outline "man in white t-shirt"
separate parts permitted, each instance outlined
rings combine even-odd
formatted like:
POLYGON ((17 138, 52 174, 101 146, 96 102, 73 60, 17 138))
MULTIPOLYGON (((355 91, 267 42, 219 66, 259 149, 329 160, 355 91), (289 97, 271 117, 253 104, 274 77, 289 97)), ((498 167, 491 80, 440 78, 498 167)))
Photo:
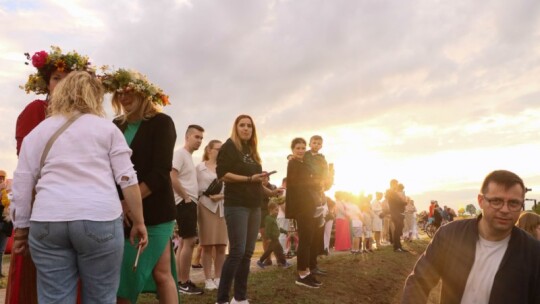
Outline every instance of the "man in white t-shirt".
POLYGON ((200 125, 189 125, 185 134, 185 143, 183 148, 174 152, 171 174, 171 178, 177 209, 177 223, 181 240, 179 248, 176 254, 177 269, 179 284, 179 292, 186 294, 202 294, 203 290, 194 285, 189 278, 190 273, 192 256, 197 237, 197 205, 198 191, 197 176, 195 166, 193 162, 192 155, 194 151, 198 150, 202 143, 204 130, 200 125))
POLYGON ((477 199, 483 214, 476 219, 458 220, 441 227, 416 264, 412 273, 407 279, 401 303, 425 303, 432 288, 442 279, 441 303, 540 303, 540 243, 525 232, 514 226, 524 205, 526 189, 521 178, 512 172, 500 170, 487 174, 477 199))

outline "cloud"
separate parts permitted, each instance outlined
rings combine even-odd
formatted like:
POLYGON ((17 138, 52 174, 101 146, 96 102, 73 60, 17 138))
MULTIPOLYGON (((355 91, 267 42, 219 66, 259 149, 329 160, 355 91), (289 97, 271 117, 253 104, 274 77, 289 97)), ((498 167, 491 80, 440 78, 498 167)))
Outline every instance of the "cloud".
MULTIPOLYGON (((518 152, 511 147, 539 148, 531 144, 540 130, 540 109, 538 83, 540 76, 540 3, 524 0, 505 2, 491 0, 479 2, 461 0, 444 3, 418 0, 410 1, 337 1, 285 0, 259 1, 122 1, 34 1, 0 2, 0 88, 4 96, 0 101, 0 113, 7 115, 0 122, 4 134, 0 138, 0 162, 14 170, 14 125, 17 114, 34 96, 25 95, 18 87, 33 70, 25 65, 22 53, 47 49, 52 44, 89 55, 94 63, 138 69, 169 94, 172 102, 164 111, 173 117, 179 135, 189 123, 200 123, 207 130, 205 138, 227 138, 234 118, 242 112, 252 115, 261 134, 261 149, 267 165, 280 171, 276 179, 284 175, 289 142, 295 136, 325 135, 327 157, 350 157, 342 152, 350 144, 369 157, 380 158, 380 166, 388 162, 399 167, 407 159, 421 167, 419 159, 443 156, 461 157, 479 150, 518 152)), ((418 175, 445 175, 420 167, 415 169, 418 175)), ((464 173, 450 171, 450 182, 460 179, 464 173)))

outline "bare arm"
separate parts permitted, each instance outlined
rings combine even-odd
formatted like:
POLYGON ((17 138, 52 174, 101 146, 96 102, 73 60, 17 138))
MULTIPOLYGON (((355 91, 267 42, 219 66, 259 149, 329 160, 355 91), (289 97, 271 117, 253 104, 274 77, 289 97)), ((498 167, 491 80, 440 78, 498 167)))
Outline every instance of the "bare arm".
POLYGON ((221 194, 211 195, 209 197, 213 202, 217 202, 223 199, 224 199, 224 194, 220 193, 221 194))
POLYGON ((127 208, 127 213, 129 217, 133 222, 130 235, 130 241, 133 246, 136 236, 139 240, 138 245, 141 245, 143 249, 147 246, 148 242, 148 238, 147 231, 145 226, 144 221, 142 206, 142 202, 141 191, 138 185, 134 185, 121 189, 125 199, 124 203, 127 208))
POLYGON ((263 179, 264 176, 265 178, 266 173, 263 173, 255 174, 251 176, 245 176, 232 173, 228 172, 221 179, 225 182, 231 183, 240 182, 251 182, 256 183, 254 182, 262 183, 263 179))
POLYGON ((146 183, 142 182, 139 184, 140 192, 142 199, 144 199, 151 195, 152 193, 152 192, 149 187, 148 187, 146 183))
POLYGON ((273 197, 279 195, 283 192, 283 190, 279 188, 273 189, 267 188, 267 187, 263 185, 263 190, 266 196, 269 197, 273 197))

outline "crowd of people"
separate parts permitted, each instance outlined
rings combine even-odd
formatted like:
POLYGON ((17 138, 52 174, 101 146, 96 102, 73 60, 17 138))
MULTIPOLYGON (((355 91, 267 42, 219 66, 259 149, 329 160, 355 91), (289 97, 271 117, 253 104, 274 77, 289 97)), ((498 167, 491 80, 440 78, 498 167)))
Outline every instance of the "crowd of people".
MULTIPOLYGON (((263 171, 254 119, 248 115, 239 115, 233 123, 228 140, 211 139, 204 147, 202 162, 195 164, 192 154, 203 146, 205 129, 195 123, 186 127, 183 148, 174 151, 177 136, 173 119, 160 110, 170 102, 162 90, 137 71, 121 69, 97 75, 85 56, 72 52, 65 54, 55 46, 49 53, 42 51, 27 57, 37 70, 25 85, 26 91, 47 95, 46 100, 34 100, 21 113, 17 121, 16 132, 18 162, 11 186, 6 183, 7 173, 0 170, 3 215, 0 222, 0 252, 14 227, 13 248, 5 303, 136 303, 141 292, 156 292, 161 303, 179 303, 179 294, 198 295, 207 290, 217 290, 216 303, 248 303, 248 276, 257 238, 261 235, 264 253, 256 263, 262 269, 272 264, 271 255, 275 256, 278 267, 287 268, 292 266, 287 259, 296 255, 296 285, 308 288, 321 288, 319 277, 329 273, 318 266, 318 257, 334 251, 349 251, 353 254, 369 254, 390 243, 396 253, 408 252, 401 244, 419 237, 415 201, 406 195, 404 185, 393 179, 385 193, 355 196, 348 192, 336 191, 334 200, 325 194, 333 184, 334 170, 321 153, 323 138, 315 134, 307 141, 299 136, 291 141, 286 176, 279 188, 270 183, 271 172, 263 171), (189 279, 197 243, 201 251, 200 259, 205 278, 204 289, 189 279), (115 119, 105 119, 103 103, 105 93, 111 93, 115 119)), ((470 300, 489 299, 489 292, 479 295, 473 292, 479 286, 490 292, 481 279, 485 269, 475 265, 461 270, 473 274, 465 286, 464 275, 456 275, 453 262, 443 265, 445 242, 456 242, 465 247, 479 239, 494 242, 505 241, 500 252, 522 246, 538 254, 538 244, 515 227, 513 223, 539 239, 539 215, 525 212, 518 220, 525 192, 522 180, 508 172, 488 175, 478 199, 485 216, 442 227, 406 282, 404 302, 417 302, 409 299, 423 299, 437 277, 451 282, 443 287, 443 297, 449 299, 461 295, 470 300), (457 236, 459 228, 476 236, 457 236)), ((452 222, 456 212, 432 200, 428 216, 439 228, 443 222, 452 222)), ((528 271, 538 287, 539 256, 520 255, 534 266, 528 271)), ((525 299, 540 299, 520 279, 513 286, 523 292, 525 299)), ((464 253, 470 261, 481 259, 470 250, 464 253)), ((497 286, 499 279, 490 272, 491 282, 497 286)), ((511 258, 507 266, 516 267, 516 258, 511 258)), ((489 254, 489 249, 477 250, 489 254)))
POLYGON ((337 191, 335 195, 335 206, 334 210, 336 219, 335 240, 335 250, 340 251, 350 250, 353 254, 372 253, 375 249, 379 249, 383 246, 392 244, 395 252, 407 252, 401 245, 401 241, 411 241, 418 238, 419 234, 416 215, 417 211, 414 200, 404 194, 404 186, 394 179, 390 181, 390 186, 385 193, 376 191, 375 196, 361 194, 356 196, 349 192, 337 191))

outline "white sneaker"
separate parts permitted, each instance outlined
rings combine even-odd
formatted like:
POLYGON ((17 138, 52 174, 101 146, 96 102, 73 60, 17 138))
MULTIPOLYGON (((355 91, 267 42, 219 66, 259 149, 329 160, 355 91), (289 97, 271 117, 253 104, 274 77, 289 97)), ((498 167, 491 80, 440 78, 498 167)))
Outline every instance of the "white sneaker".
POLYGON ((220 278, 214 278, 213 280, 217 288, 218 287, 219 289, 220 279, 220 278))
POLYGON ((215 284, 214 280, 210 279, 206 279, 205 282, 205 289, 208 290, 216 290, 217 288, 216 284, 215 284))
POLYGON ((249 301, 247 299, 242 301, 238 301, 233 297, 230 303, 231 304, 249 304, 249 301))

